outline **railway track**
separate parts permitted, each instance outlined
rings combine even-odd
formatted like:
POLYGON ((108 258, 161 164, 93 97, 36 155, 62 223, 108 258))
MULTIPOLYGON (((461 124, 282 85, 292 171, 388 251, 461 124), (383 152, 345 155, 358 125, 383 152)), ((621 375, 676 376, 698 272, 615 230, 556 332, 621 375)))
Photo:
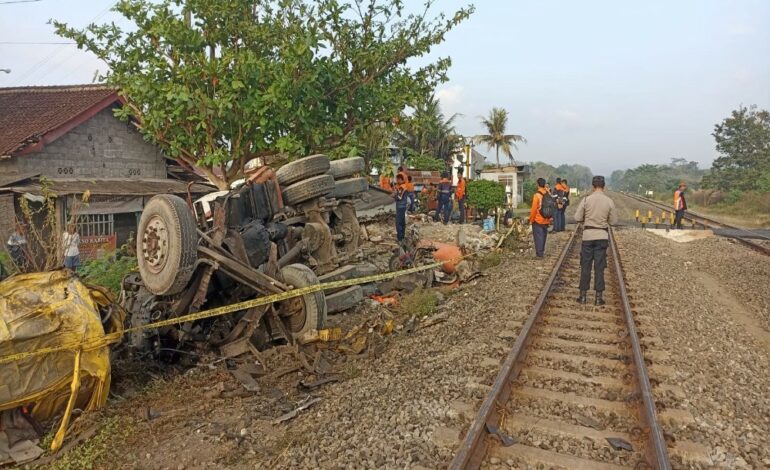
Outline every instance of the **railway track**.
MULTIPOLYGON (((739 233, 751 234, 748 231, 739 227, 733 226, 717 220, 688 210, 684 219, 691 221, 693 225, 698 225, 704 228, 720 228, 733 230, 739 233)), ((671 207, 663 203, 634 194, 628 193, 619 193, 626 197, 661 211, 671 212, 671 207)), ((743 236, 737 235, 732 237, 733 238, 746 246, 766 255, 770 256, 770 248, 743 236)), ((770 237, 760 237, 770 241, 770 237)))
POLYGON ((608 250, 608 270, 606 274, 605 306, 581 305, 575 302, 579 272, 579 233, 573 232, 533 309, 523 326, 492 387, 470 427, 450 466, 454 469, 476 468, 513 460, 519 468, 558 468, 604 470, 623 468, 671 469, 667 448, 656 414, 649 378, 627 294, 617 248, 613 239, 608 250))

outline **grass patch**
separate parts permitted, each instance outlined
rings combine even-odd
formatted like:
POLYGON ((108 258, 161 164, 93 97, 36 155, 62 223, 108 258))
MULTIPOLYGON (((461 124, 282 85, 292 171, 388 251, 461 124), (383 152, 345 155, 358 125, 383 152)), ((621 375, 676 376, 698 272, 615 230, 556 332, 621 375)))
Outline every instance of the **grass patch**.
POLYGON ((120 294, 122 280, 129 273, 137 269, 137 258, 126 255, 119 250, 108 256, 86 262, 78 270, 84 282, 91 284, 108 288, 116 295, 120 294))
POLYGON ((486 270, 499 265, 502 263, 502 257, 501 253, 497 252, 491 252, 483 256, 479 261, 479 268, 482 270, 486 270))
MULTIPOLYGON (((107 464, 114 461, 115 455, 111 453, 115 447, 116 443, 122 440, 131 433, 133 426, 132 422, 121 421, 119 416, 113 416, 105 419, 100 429, 94 436, 72 449, 48 466, 48 470, 74 470, 95 468, 98 464, 107 464)), ((49 445, 55 430, 42 440, 49 445)))
POLYGON ((430 316, 434 313, 438 304, 438 297, 434 291, 421 288, 419 288, 405 296, 400 300, 399 309, 405 314, 410 315, 414 315, 419 318, 430 316))

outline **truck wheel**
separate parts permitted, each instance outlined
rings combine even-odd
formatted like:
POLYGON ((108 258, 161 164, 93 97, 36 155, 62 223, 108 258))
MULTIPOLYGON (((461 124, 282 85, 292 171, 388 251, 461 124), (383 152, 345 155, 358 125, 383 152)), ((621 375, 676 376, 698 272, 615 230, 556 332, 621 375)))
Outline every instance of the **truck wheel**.
MULTIPOLYGON (((325 327, 327 314, 327 306, 323 290, 281 302, 279 310, 282 316, 287 317, 289 330, 295 337, 299 337, 306 332, 313 329, 320 330, 325 327)), ((320 283, 313 271, 308 267, 302 264, 291 264, 286 266, 281 270, 285 283, 297 288, 305 287, 320 283)))
POLYGON ((363 177, 353 178, 339 181, 335 181, 334 190, 331 195, 336 198, 342 198, 354 195, 366 191, 369 186, 367 178, 363 177))
POLYGON ((329 173, 337 180, 341 180, 359 173, 363 173, 365 169, 365 160, 361 157, 352 157, 336 160, 332 160, 330 163, 330 168, 329 173))
POLYGON ((322 196, 327 195, 335 189, 334 178, 330 175, 324 174, 309 178, 291 185, 282 189, 282 193, 284 202, 291 206, 322 196))
POLYGON ((139 272, 146 288, 155 295, 172 295, 181 292, 188 283, 193 273, 197 257, 198 238, 194 216, 184 200, 174 195, 163 194, 154 196, 147 204, 142 212, 138 228, 137 245, 137 257, 139 272))
POLYGON ((297 182, 314 176, 321 175, 329 171, 330 167, 330 163, 329 158, 325 155, 319 154, 302 158, 286 164, 279 168, 276 172, 276 176, 281 186, 287 186, 297 182))

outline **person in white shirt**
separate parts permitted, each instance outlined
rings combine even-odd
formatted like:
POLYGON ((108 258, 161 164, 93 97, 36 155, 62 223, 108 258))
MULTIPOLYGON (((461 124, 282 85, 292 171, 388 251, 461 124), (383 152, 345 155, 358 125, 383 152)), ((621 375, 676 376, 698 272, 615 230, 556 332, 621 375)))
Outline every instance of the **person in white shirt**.
POLYGON ((62 243, 63 241, 64 261, 64 266, 74 271, 80 266, 79 248, 80 240, 76 225, 72 223, 68 225, 67 230, 63 234, 62 243))

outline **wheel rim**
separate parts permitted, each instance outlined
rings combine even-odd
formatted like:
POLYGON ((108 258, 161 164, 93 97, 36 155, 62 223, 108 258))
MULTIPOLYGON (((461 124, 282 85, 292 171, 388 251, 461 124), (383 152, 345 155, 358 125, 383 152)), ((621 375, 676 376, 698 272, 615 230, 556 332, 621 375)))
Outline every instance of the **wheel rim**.
POLYGON ((307 318, 304 300, 300 297, 281 302, 280 309, 281 315, 287 322, 289 330, 291 333, 295 334, 299 332, 304 328, 307 318))
POLYGON ((165 223, 161 217, 155 215, 150 218, 142 234, 142 249, 140 255, 144 261, 145 266, 151 273, 156 274, 160 273, 163 269, 168 259, 168 252, 169 248, 168 237, 168 229, 165 223))

